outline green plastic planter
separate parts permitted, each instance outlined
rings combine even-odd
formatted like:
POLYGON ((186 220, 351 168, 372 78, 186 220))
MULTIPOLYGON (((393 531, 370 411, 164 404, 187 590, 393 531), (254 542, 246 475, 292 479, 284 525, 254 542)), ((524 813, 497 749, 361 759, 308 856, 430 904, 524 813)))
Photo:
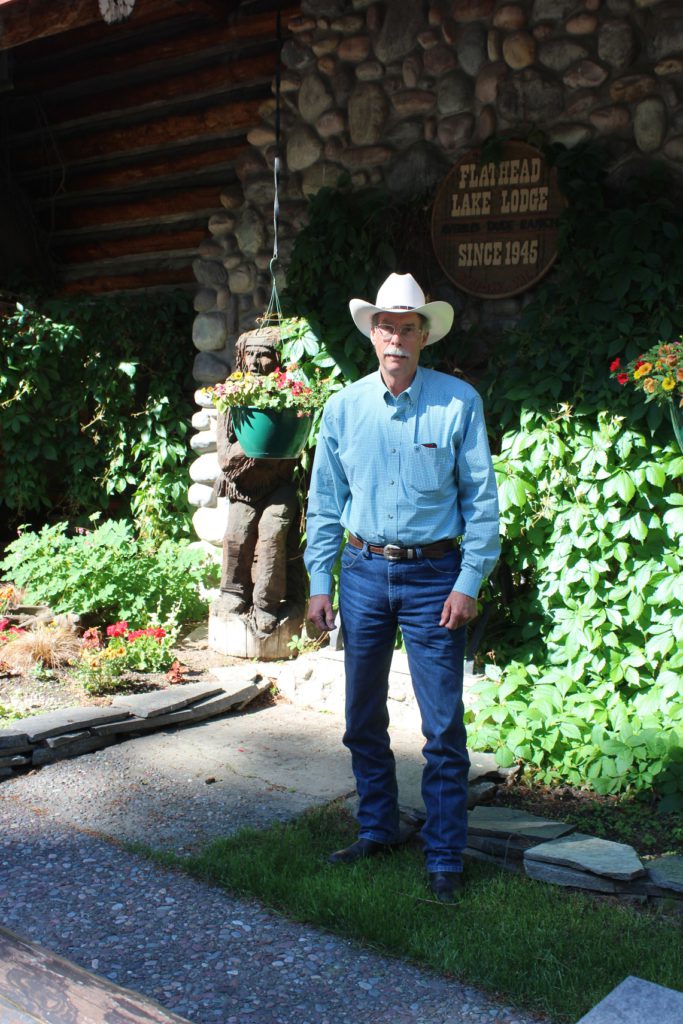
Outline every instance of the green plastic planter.
POLYGON ((311 415, 298 417, 295 409, 276 410, 238 407, 231 410, 236 436, 246 456, 256 459, 296 459, 302 451, 311 429, 312 419, 311 415))

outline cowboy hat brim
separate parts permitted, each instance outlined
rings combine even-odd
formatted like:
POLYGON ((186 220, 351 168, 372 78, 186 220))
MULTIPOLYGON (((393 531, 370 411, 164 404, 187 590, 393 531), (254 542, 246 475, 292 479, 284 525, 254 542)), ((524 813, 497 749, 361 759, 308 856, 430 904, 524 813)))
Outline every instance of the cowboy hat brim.
POLYGON ((415 312, 427 318, 429 326, 428 346, 440 340, 449 332, 452 326, 454 317, 454 311, 450 304, 444 301, 434 301, 415 308, 394 308, 374 305, 360 299, 352 299, 349 304, 352 319, 360 331, 369 338, 371 334, 373 316, 378 312, 395 313, 415 312))

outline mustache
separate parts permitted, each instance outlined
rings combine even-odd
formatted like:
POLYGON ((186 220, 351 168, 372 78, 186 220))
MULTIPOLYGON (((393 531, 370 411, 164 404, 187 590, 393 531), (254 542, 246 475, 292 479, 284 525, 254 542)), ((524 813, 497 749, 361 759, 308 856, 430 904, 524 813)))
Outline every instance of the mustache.
POLYGON ((384 348, 384 355, 391 355, 404 358, 408 358, 408 354, 402 349, 394 345, 390 345, 384 348))

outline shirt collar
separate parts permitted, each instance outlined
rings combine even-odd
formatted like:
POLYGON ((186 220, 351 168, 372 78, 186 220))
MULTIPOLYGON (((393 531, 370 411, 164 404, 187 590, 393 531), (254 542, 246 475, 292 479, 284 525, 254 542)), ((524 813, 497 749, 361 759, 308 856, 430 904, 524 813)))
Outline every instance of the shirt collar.
POLYGON ((424 371, 422 367, 418 364, 413 380, 408 388, 397 397, 393 396, 387 387, 382 377, 380 370, 376 371, 377 386, 379 391, 383 397, 385 402, 395 405, 401 400, 411 405, 417 404, 423 383, 424 371))

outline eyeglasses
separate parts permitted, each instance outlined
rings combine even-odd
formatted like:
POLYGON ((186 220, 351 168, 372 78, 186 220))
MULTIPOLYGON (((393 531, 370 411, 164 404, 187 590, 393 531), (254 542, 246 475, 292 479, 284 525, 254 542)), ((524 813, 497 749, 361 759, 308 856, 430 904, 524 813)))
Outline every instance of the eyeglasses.
POLYGON ((394 335, 398 335, 401 339, 409 342, 417 340, 418 336, 424 332, 423 328, 419 326, 411 324, 406 324, 399 327, 388 323, 380 323, 375 325, 373 329, 378 333, 381 339, 386 341, 391 339, 394 335))

